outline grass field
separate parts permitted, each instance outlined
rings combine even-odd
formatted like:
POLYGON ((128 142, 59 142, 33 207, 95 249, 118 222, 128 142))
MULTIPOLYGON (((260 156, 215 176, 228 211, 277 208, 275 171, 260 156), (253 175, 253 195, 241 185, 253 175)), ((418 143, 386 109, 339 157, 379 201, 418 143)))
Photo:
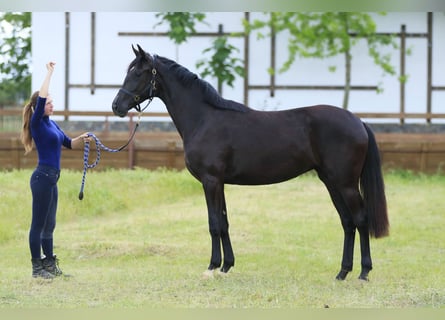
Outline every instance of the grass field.
POLYGON ((0 172, 0 308, 81 308, 85 307, 126 308, 146 307, 163 308, 177 307, 196 308, 218 307, 288 308, 301 307, 317 308, 372 307, 396 308, 409 307, 445 308, 445 214, 444 210, 445 176, 415 175, 407 172, 387 173, 385 177, 391 227, 390 237, 371 241, 374 269, 370 274, 370 283, 357 280, 360 271, 358 238, 356 245, 354 270, 343 283, 334 279, 340 265, 343 237, 339 219, 323 185, 314 175, 309 174, 281 184, 255 187, 226 186, 231 236, 237 263, 229 274, 208 279, 201 277, 210 259, 210 240, 205 203, 202 188, 187 172, 153 171, 140 170, 88 172, 84 201, 77 200, 81 179, 81 172, 63 171, 59 184, 59 198, 58 223, 55 234, 55 251, 60 259, 62 270, 73 277, 49 280, 32 279, 27 238, 30 220, 31 195, 29 188, 30 170, 0 172))

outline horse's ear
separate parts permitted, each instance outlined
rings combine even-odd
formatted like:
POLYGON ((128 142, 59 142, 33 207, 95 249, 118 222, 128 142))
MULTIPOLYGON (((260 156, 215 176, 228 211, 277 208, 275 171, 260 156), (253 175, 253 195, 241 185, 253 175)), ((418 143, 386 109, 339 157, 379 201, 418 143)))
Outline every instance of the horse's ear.
POLYGON ((141 48, 139 44, 137 44, 138 50, 139 50, 139 54, 142 56, 146 56, 146 52, 141 48))
POLYGON ((132 44, 133 53, 134 52, 137 57, 139 54, 139 53, 132 44))
POLYGON ((151 56, 150 54, 145 52, 141 47, 139 44, 137 44, 138 52, 136 55, 141 57, 144 60, 148 62, 149 61, 150 61, 151 56))

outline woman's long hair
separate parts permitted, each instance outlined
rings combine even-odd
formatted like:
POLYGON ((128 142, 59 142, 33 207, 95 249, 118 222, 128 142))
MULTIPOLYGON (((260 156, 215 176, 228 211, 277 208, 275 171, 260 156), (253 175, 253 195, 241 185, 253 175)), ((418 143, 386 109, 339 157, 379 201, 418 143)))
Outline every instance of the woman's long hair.
POLYGON ((36 107, 37 99, 39 95, 39 91, 35 91, 32 95, 28 103, 24 106, 22 116, 23 121, 22 124, 21 140, 25 148, 25 155, 29 153, 33 148, 33 142, 30 127, 31 118, 35 108, 36 107))

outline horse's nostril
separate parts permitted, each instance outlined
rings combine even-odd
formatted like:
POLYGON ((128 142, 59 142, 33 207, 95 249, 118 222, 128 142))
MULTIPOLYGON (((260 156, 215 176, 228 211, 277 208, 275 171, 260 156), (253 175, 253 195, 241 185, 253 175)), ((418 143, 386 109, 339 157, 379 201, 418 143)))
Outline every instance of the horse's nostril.
POLYGON ((114 113, 115 114, 119 113, 118 112, 118 105, 116 101, 114 100, 112 103, 112 110, 114 113))

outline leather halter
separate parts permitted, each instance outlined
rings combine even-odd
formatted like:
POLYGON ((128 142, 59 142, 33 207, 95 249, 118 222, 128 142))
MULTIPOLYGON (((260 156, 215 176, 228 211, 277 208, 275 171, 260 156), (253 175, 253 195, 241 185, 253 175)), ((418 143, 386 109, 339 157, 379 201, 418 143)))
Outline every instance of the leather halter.
POLYGON ((120 91, 132 97, 134 102, 136 102, 136 106, 134 108, 140 113, 144 111, 148 106, 150 104, 154 97, 154 92, 157 90, 156 85, 156 79, 157 71, 155 67, 155 59, 156 55, 153 55, 153 59, 152 60, 153 66, 151 71, 152 75, 152 77, 149 84, 148 91, 148 101, 147 105, 143 108, 141 108, 140 103, 144 101, 141 101, 141 96, 130 91, 124 88, 120 88, 119 92, 120 91))

